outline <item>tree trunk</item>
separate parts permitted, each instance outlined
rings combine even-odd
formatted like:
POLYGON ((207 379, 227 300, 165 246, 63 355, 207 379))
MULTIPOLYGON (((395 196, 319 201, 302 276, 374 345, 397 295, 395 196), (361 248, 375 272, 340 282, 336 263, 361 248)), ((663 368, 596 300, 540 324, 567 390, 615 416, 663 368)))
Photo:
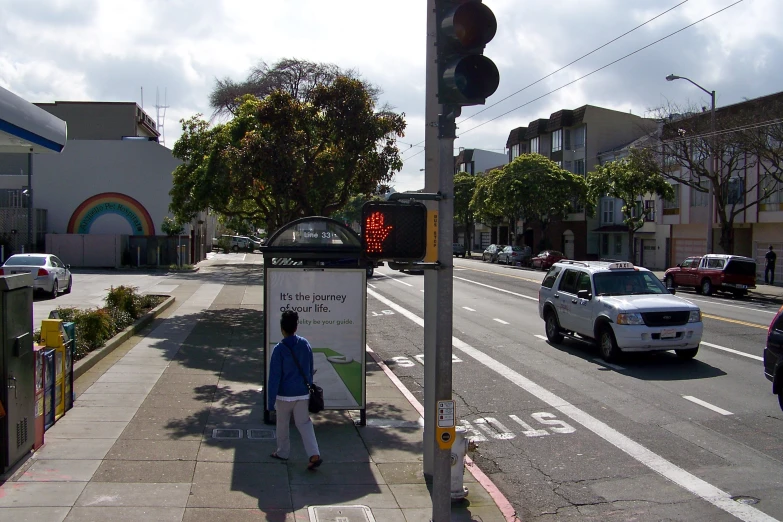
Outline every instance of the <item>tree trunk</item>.
POLYGON ((733 254, 733 230, 732 223, 721 223, 721 233, 719 243, 724 252, 728 254, 733 254))
POLYGON ((629 227, 628 235, 629 241, 629 260, 631 263, 635 263, 635 240, 634 242, 635 231, 629 227))

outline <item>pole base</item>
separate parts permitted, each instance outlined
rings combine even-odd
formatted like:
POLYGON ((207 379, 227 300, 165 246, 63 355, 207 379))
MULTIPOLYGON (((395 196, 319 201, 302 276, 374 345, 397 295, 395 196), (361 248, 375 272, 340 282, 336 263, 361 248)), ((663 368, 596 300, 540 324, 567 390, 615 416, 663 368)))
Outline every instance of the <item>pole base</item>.
POLYGON ((469 493, 468 488, 463 486, 462 491, 456 490, 458 491, 451 491, 451 503, 457 503, 461 502, 465 500, 469 493))

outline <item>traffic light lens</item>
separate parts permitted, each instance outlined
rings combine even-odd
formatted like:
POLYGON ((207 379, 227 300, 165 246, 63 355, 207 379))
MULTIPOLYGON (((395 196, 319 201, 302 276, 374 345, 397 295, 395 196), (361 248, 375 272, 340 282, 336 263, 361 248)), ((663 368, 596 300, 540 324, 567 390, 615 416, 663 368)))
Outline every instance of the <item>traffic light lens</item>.
POLYGON ((486 44, 494 38, 497 28, 497 23, 493 12, 485 5, 481 3, 468 2, 460 5, 456 10, 451 21, 453 25, 452 30, 454 36, 464 48, 468 49, 486 44))
POLYGON ((420 203, 406 204, 391 202, 370 201, 364 204, 362 208, 362 235, 365 256, 369 259, 376 260, 420 261, 424 258, 426 251, 427 213, 426 207, 420 203))
POLYGON ((366 218, 364 224, 364 237, 366 244, 366 252, 371 253, 383 253, 383 244, 394 227, 385 223, 385 213, 380 211, 376 211, 370 213, 366 218))
POLYGON ((454 87, 459 91, 461 95, 468 99, 481 98, 485 98, 493 94, 496 90, 499 84, 499 73, 494 63, 489 59, 481 55, 470 55, 461 59, 453 66, 452 71, 446 71, 446 77, 451 76, 454 87))

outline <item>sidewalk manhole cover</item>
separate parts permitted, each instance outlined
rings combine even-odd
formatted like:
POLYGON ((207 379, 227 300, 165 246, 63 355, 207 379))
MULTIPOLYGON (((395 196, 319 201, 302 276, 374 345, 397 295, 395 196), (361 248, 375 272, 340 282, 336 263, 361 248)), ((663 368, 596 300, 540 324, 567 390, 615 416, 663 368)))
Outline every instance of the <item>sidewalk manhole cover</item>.
POLYGON ((212 437, 215 439, 242 439, 242 429, 227 429, 217 428, 213 430, 212 437))
POLYGON ((274 430, 266 429, 248 429, 246 435, 247 439, 260 440, 276 440, 276 434, 274 430))
POLYGON ((308 511, 310 522, 375 522, 375 519, 369 507, 361 505, 353 505, 351 506, 319 506, 309 507, 308 511))

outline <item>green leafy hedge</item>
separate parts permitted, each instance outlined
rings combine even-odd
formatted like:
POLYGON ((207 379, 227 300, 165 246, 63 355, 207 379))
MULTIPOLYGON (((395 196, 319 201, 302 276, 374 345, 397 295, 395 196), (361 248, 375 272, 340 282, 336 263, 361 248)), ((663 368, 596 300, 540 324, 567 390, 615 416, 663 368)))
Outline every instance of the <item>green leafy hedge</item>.
POLYGON ((108 340, 165 300, 165 296, 138 294, 138 288, 129 286, 111 287, 105 300, 106 306, 101 308, 85 309, 70 307, 60 307, 56 309, 62 321, 75 323, 76 335, 75 360, 79 360, 92 351, 104 345, 108 340))

